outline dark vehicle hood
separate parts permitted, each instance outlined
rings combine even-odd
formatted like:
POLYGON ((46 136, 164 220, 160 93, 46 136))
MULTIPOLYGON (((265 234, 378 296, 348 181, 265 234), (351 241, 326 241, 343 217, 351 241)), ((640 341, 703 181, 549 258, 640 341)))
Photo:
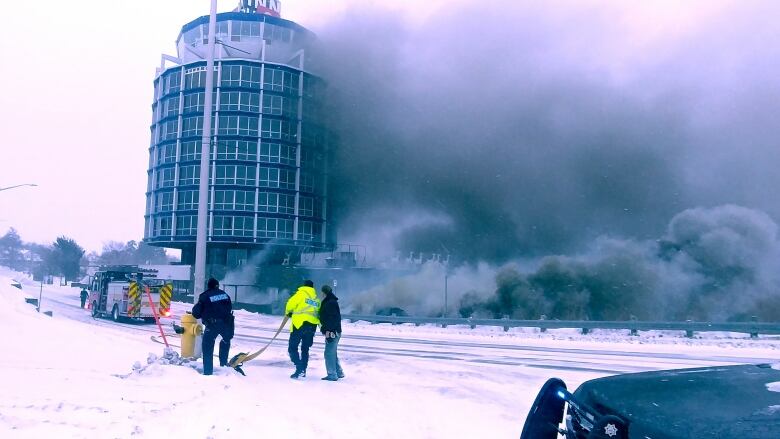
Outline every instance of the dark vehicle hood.
POLYGON ((773 369, 768 365, 741 365, 638 373, 596 379, 583 383, 574 394, 577 400, 589 405, 603 414, 615 414, 629 421, 629 438, 650 439, 714 438, 725 439, 780 439, 780 393, 768 390, 767 384, 780 381, 780 370, 773 369))

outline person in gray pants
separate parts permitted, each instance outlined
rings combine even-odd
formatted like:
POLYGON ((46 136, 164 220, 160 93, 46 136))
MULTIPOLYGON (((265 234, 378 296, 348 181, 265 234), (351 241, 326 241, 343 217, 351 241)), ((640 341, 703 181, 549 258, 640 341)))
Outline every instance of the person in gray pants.
POLYGON ((340 309, 337 298, 329 285, 322 285, 321 290, 324 295, 321 305, 319 314, 320 324, 320 329, 326 340, 324 356, 326 365, 327 375, 321 380, 334 381, 345 377, 338 358, 337 351, 338 344, 342 334, 340 309))

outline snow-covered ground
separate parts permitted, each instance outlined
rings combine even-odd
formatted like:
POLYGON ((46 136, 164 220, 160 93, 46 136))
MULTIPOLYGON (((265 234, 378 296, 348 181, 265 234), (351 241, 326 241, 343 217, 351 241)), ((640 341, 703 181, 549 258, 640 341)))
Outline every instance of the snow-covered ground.
MULTIPOLYGON (((24 296, 38 297, 40 285, 19 274, 0 268, 0 328, 0 438, 62 437, 75 438, 183 437, 202 438, 258 437, 341 438, 413 438, 518 437, 527 412, 541 384, 552 375, 564 379, 572 389, 587 379, 621 372, 773 360, 780 354, 780 340, 772 336, 753 340, 742 334, 700 334, 700 338, 687 339, 676 333, 646 333, 632 338, 624 331, 598 331, 584 336, 573 330, 541 331, 530 329, 475 328, 345 323, 340 355, 347 378, 334 383, 318 379, 325 375, 321 338, 316 339, 306 380, 289 380, 292 369, 286 353, 286 334, 259 358, 246 366, 246 378, 227 368, 218 368, 213 377, 199 375, 200 362, 189 366, 169 365, 147 359, 162 356, 164 347, 149 340, 157 326, 94 320, 78 304, 78 288, 43 285, 42 311, 53 310, 53 318, 36 312, 34 307, 24 303, 24 296), (22 282, 22 291, 9 285, 11 277, 22 282)), ((232 354, 261 347, 279 324, 278 318, 239 311, 232 354)), ((174 320, 192 305, 174 304, 174 320)), ((169 334, 171 319, 164 323, 169 334)))

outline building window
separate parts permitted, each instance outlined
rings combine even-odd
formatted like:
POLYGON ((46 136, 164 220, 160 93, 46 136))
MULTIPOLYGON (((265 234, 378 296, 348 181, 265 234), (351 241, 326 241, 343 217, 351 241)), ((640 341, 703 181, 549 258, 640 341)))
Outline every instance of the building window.
POLYGON ((197 232, 197 217, 193 215, 180 215, 175 219, 177 219, 176 226, 176 236, 195 236, 197 232))
POLYGON ((314 193, 316 186, 316 181, 314 175, 302 171, 300 181, 300 191, 305 192, 314 193))
POLYGON ((291 29, 266 22, 264 30, 263 38, 267 40, 285 42, 290 42, 292 38, 292 33, 291 29))
POLYGON ((165 94, 177 92, 180 90, 180 72, 177 68, 177 70, 171 72, 166 76, 165 80, 165 84, 164 91, 165 89, 165 94))
POLYGON ((299 73, 290 71, 275 67, 267 67, 265 68, 263 89, 271 91, 280 92, 292 95, 298 95, 299 83, 299 73))
POLYGON ((222 91, 220 95, 220 111, 239 111, 239 98, 240 92, 236 91, 222 91))
POLYGON ((313 223, 310 221, 299 221, 298 237, 296 239, 306 241, 311 241, 314 239, 313 230, 313 223))
POLYGON ((266 93, 263 97, 263 108, 262 110, 263 114, 288 117, 289 118, 297 119, 298 111, 297 99, 288 96, 276 95, 266 93))
POLYGON ((253 236, 254 224, 254 217, 234 216, 214 215, 213 236, 228 236, 251 237, 253 236))
POLYGON ((227 111, 243 111, 257 113, 259 109, 260 96, 259 93, 234 91, 223 91, 220 96, 220 110, 227 111))
POLYGON ((196 67, 185 70, 184 89, 187 90, 195 88, 205 88, 205 81, 206 69, 205 65, 200 67, 196 67))
POLYGON ((181 143, 181 150, 180 161, 199 161, 201 156, 201 147, 202 143, 199 139, 198 141, 187 141, 181 143))
POLYGON ((297 147, 289 145, 264 141, 261 143, 260 150, 260 161, 268 163, 277 163, 289 165, 295 165, 296 159, 295 152, 297 147))
MULTIPOLYGON (((310 75, 304 75, 303 82, 303 96, 306 98, 318 98, 323 94, 325 89, 323 81, 317 78, 310 75)), ((304 100, 304 105, 306 102, 304 100)))
POLYGON ((255 191, 236 191, 235 205, 234 208, 236 210, 251 211, 255 210, 255 191))
POLYGON ((238 21, 232 21, 231 30, 231 41, 244 41, 250 38, 260 38, 260 22, 238 21))
POLYGON ((214 215, 213 220, 213 227, 212 232, 213 236, 231 236, 233 227, 233 216, 214 215))
POLYGON ((218 21, 216 25, 216 35, 217 39, 223 39, 221 38, 227 39, 228 35, 229 35, 228 28, 228 21, 218 21))
POLYGON ((171 230, 172 218, 167 215, 163 216, 159 216, 155 218, 155 230, 157 236, 171 236, 171 230))
POLYGON ((175 162, 176 156, 176 144, 163 144, 158 146, 157 150, 158 152, 158 163, 159 165, 171 163, 175 162))
POLYGON ((299 213, 300 216, 312 217, 314 214, 314 200, 312 197, 308 197, 302 196, 301 198, 300 196, 299 213))
POLYGON ((178 115, 179 107, 179 97, 178 95, 166 99, 162 101, 162 111, 161 118, 172 117, 178 115))
POLYGON ((217 160, 244 160, 255 161, 257 156, 257 141, 227 140, 222 140, 217 142, 217 160))
POLYGON ((258 117, 238 115, 219 115, 219 123, 218 134, 227 135, 258 136, 258 125, 259 121, 258 117))
POLYGON ((319 127, 311 123, 302 123, 301 128, 301 143, 308 147, 311 147, 321 149, 325 147, 325 131, 319 127))
POLYGON ((260 175, 258 183, 258 186, 272 188, 291 189, 291 190, 295 189, 295 172, 290 170, 284 169, 261 167, 260 170, 260 175))
POLYGON ((241 68, 241 86, 244 87, 259 89, 261 88, 260 79, 261 75, 259 66, 250 66, 242 65, 241 68))
POLYGON ((203 128, 203 116, 191 116, 183 119, 182 132, 182 137, 193 137, 202 136, 203 128))
POLYGON ((198 199, 199 201, 198 191, 192 190, 184 190, 178 192, 178 197, 177 210, 183 211, 188 210, 198 210, 198 199))
POLYGON ((161 192, 157 193, 156 200, 157 201, 156 212, 170 212, 173 208, 173 192, 161 192))
POLYGON ((254 201, 255 195, 254 191, 230 190, 215 190, 214 199, 214 210, 254 211, 254 201))
POLYGON ((295 196, 288 194, 280 194, 279 199, 279 213, 294 215, 295 207, 295 196))
POLYGON ((234 230, 233 232, 235 236, 252 237, 254 234, 254 217, 236 216, 234 219, 234 230))
POLYGON ((314 218, 323 219, 323 199, 318 197, 314 197, 313 208, 313 215, 312 215, 314 218))
POLYGON ((204 111, 205 101, 205 92, 198 92, 184 95, 184 101, 183 112, 184 114, 193 113, 201 113, 204 111))
POLYGON ((282 112, 282 103, 283 97, 269 94, 265 94, 263 97, 263 114, 274 115, 281 116, 282 112))
POLYGON ((223 87, 239 87, 259 89, 260 87, 260 66, 236 65, 227 65, 223 64, 222 69, 221 83, 223 87))
POLYGON ((200 45, 201 41, 201 37, 200 26, 185 32, 184 36, 184 40, 186 44, 193 46, 200 45))
POLYGON ((287 120, 263 118, 262 125, 261 137, 265 138, 278 139, 293 142, 297 142, 297 123, 291 123, 287 120))
POLYGON ((319 170, 324 169, 324 161, 325 155, 320 151, 308 148, 302 148, 301 155, 301 167, 310 170, 319 170))
POLYGON ((277 193, 259 192, 258 201, 258 211, 265 213, 277 213, 278 211, 279 194, 277 193))
POLYGON ((216 175, 215 184, 220 185, 230 185, 253 186, 255 185, 255 174, 256 170, 255 166, 239 165, 216 165, 216 175))
POLYGON ((227 65, 223 64, 222 67, 221 79, 221 83, 222 87, 239 87, 240 85, 241 65, 227 65))
POLYGON ((171 140, 176 138, 178 129, 178 120, 169 120, 158 125, 159 133, 159 141, 171 140))
POLYGON ((295 198, 293 195, 270 192, 260 192, 258 198, 258 211, 264 213, 271 213, 294 214, 294 206, 295 198))
POLYGON ((288 219, 266 218, 258 218, 257 235, 260 238, 269 238, 292 239, 293 221, 288 219))
POLYGON ((322 223, 316 222, 314 223, 313 224, 313 240, 316 241, 320 241, 322 238, 322 223))
POLYGON ((174 181, 175 169, 171 167, 172 168, 167 168, 158 170, 157 175, 157 189, 163 188, 172 187, 174 186, 174 181))
POLYGON ((179 172, 179 185, 198 185, 200 178, 200 165, 190 165, 188 166, 181 166, 179 172))

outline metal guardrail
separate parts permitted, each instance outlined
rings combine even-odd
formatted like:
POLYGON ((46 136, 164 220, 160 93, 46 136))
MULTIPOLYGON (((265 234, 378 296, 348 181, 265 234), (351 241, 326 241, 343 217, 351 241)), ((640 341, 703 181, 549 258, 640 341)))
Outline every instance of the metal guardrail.
POLYGON ((626 321, 535 320, 491 319, 457 318, 439 318, 402 316, 356 315, 346 314, 342 317, 352 322, 359 321, 364 321, 372 323, 383 323, 400 324, 409 323, 417 325, 432 324, 443 327, 451 325, 462 325, 469 326, 473 329, 477 326, 494 326, 503 327, 505 332, 514 327, 521 327, 540 328, 543 332, 549 329, 556 329, 569 328, 580 329, 582 333, 586 334, 594 329, 606 329, 629 330, 631 335, 638 335, 638 331, 665 330, 676 330, 685 331, 686 337, 693 337, 694 332, 729 332, 746 333, 755 339, 760 334, 780 334, 780 323, 770 323, 754 321, 748 322, 701 322, 691 321, 669 322, 645 321, 632 320, 626 321))

